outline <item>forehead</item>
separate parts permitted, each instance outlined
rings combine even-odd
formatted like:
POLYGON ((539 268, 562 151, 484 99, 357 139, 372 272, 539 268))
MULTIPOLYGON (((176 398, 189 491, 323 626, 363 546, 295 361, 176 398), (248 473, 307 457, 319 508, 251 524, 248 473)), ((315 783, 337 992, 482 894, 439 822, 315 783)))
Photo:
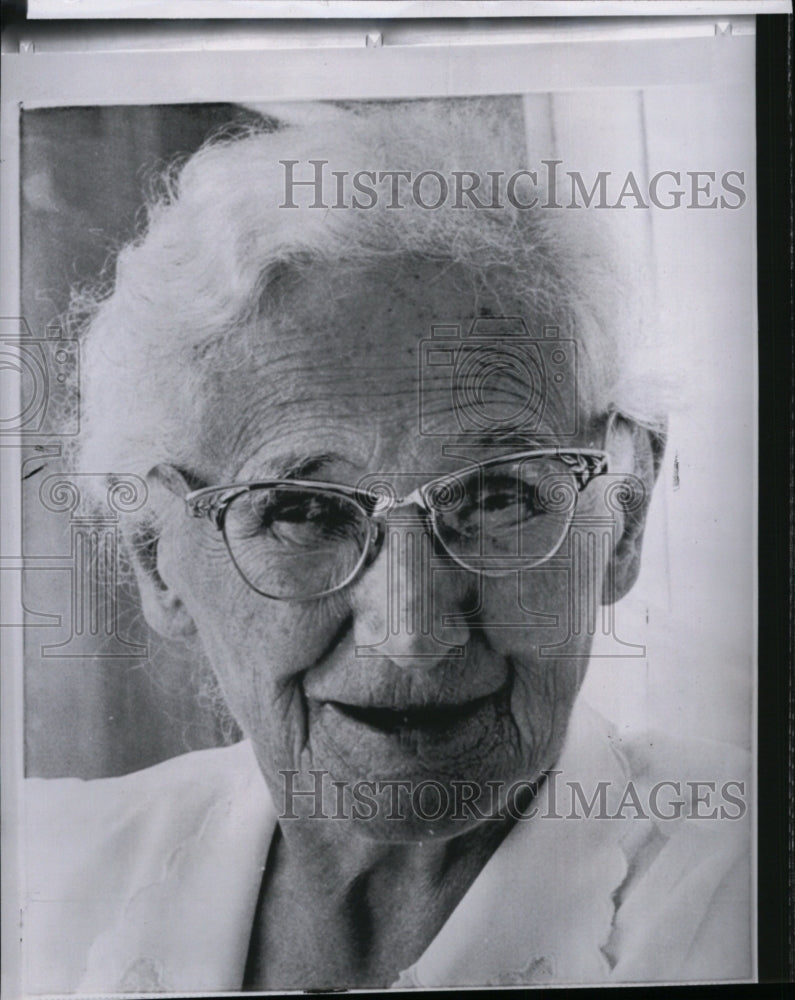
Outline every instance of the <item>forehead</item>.
POLYGON ((363 470, 376 464, 410 462, 441 453, 442 440, 503 437, 516 421, 522 431, 554 436, 573 389, 574 349, 561 332, 552 344, 550 318, 528 315, 528 306, 513 292, 505 274, 476 275, 450 262, 391 260, 376 268, 352 270, 317 266, 300 275, 285 273, 268 292, 267 319, 232 343, 225 363, 211 371, 208 386, 201 452, 218 476, 278 474, 298 456, 341 454, 363 470), (565 375, 563 388, 554 381, 565 375))

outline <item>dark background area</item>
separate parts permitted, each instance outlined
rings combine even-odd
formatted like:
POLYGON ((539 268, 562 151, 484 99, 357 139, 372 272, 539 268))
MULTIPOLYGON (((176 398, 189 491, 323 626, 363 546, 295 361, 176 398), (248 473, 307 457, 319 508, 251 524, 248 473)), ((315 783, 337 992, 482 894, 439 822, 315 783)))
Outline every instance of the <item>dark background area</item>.
POLYGON ((757 85, 758 271, 760 404, 759 477, 759 674, 758 687, 759 979, 792 980, 795 976, 795 924, 792 919, 795 878, 793 751, 795 744, 795 702, 793 698, 793 655, 795 651, 795 591, 793 587, 793 553, 795 549, 795 471, 793 333, 792 66, 792 16, 770 15, 757 18, 757 85))
MULTIPOLYGON (((25 651, 26 774, 47 777, 77 775, 87 778, 125 773, 187 751, 217 744, 224 738, 207 691, 202 692, 203 678, 180 645, 163 643, 141 620, 132 580, 118 590, 118 635, 133 646, 114 645, 87 629, 70 641, 75 613, 70 603, 74 586, 67 566, 71 557, 73 519, 68 512, 47 510, 39 493, 44 479, 61 471, 62 415, 48 406, 37 447, 27 454, 23 469, 23 543, 30 566, 22 581, 26 614, 25 651), (67 641, 63 651, 50 647, 67 641)), ((142 220, 143 197, 159 171, 179 157, 188 155, 221 127, 262 122, 258 116, 233 104, 150 107, 95 107, 22 111, 22 310, 34 339, 46 337, 46 327, 59 321, 68 306, 71 288, 94 284, 103 269, 112 277, 114 252, 134 235, 142 220)))

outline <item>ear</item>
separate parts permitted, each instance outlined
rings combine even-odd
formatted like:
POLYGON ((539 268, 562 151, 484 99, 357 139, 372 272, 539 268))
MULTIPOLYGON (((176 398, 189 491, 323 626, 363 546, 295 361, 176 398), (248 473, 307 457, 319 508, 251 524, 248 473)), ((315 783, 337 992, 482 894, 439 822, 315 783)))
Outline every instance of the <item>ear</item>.
MULTIPOLYGON (((181 598, 167 581, 174 576, 166 570, 166 545, 152 527, 144 527, 135 531, 130 539, 130 547, 143 613, 150 627, 165 638, 187 638, 196 633, 196 627, 181 598)), ((160 471, 167 468, 158 466, 148 477, 149 484, 164 486, 170 495, 179 490, 182 495, 188 491, 187 484, 175 482, 182 479, 175 470, 160 471)))
POLYGON ((623 598, 635 584, 640 570, 643 537, 649 505, 664 453, 665 441, 664 434, 644 428, 624 417, 617 415, 608 434, 607 451, 620 456, 619 468, 626 473, 624 480, 617 480, 606 489, 607 504, 614 512, 621 531, 603 581, 602 604, 612 604, 623 598))

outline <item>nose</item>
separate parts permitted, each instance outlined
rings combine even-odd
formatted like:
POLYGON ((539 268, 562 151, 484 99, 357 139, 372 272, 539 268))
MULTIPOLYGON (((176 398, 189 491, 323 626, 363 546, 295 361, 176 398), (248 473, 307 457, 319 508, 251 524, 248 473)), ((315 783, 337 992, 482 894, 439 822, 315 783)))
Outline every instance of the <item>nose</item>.
POLYGON ((462 656, 470 634, 466 624, 445 624, 445 617, 462 613, 465 609, 471 573, 435 559, 432 530, 425 516, 414 505, 392 511, 385 525, 385 538, 376 558, 354 584, 352 597, 354 621, 353 627, 357 656, 387 658, 403 668, 427 669, 446 659, 462 656))

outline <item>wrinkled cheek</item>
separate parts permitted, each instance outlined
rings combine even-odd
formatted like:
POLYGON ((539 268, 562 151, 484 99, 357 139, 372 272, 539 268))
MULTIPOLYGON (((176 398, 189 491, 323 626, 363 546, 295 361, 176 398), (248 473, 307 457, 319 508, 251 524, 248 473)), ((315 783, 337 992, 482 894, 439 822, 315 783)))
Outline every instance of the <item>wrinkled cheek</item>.
POLYGON ((339 624, 323 602, 295 603, 274 601, 258 595, 236 575, 212 582, 210 576, 194 579, 192 613, 196 622, 202 650, 217 678, 227 707, 247 737, 254 741, 261 760, 273 761, 274 765, 292 767, 305 747, 307 736, 306 710, 301 683, 303 674, 317 662, 332 641, 339 624))
POLYGON ((524 665, 524 669, 517 671, 511 697, 511 710, 521 743, 525 748, 533 773, 553 765, 558 756, 563 744, 569 717, 580 686, 580 671, 573 661, 548 659, 524 665))
POLYGON ((587 665, 591 639, 586 633, 574 634, 572 628, 570 576, 558 569, 538 569, 513 577, 490 581, 483 589, 482 607, 485 638, 490 648, 510 662, 512 678, 511 712, 522 754, 530 769, 536 771, 552 765, 563 743, 569 716, 587 665))
POLYGON ((573 585, 571 574, 565 569, 541 566, 512 576, 482 580, 478 603, 478 627, 483 629, 490 646, 504 655, 525 658, 542 659, 556 656, 556 652, 583 651, 587 655, 590 644, 587 623, 581 614, 582 600, 573 585))

